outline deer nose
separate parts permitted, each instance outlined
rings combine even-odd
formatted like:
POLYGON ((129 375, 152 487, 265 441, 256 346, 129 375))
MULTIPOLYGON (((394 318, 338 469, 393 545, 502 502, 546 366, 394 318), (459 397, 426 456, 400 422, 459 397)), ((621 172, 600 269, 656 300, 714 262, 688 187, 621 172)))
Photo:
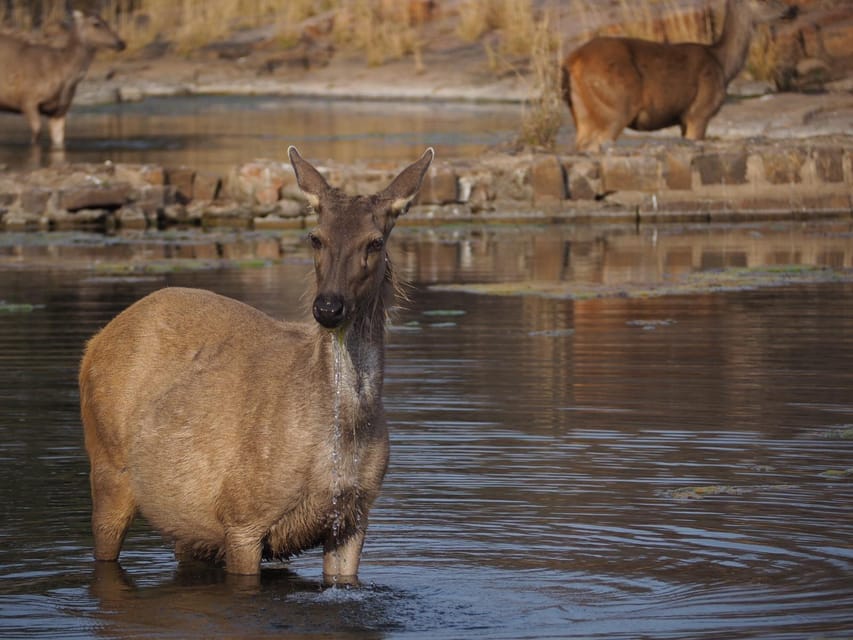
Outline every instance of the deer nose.
POLYGON ((339 327, 343 322, 345 318, 344 309, 345 309, 343 300, 339 295, 325 294, 321 294, 316 297, 313 304, 313 314, 316 321, 326 328, 331 329, 339 327))

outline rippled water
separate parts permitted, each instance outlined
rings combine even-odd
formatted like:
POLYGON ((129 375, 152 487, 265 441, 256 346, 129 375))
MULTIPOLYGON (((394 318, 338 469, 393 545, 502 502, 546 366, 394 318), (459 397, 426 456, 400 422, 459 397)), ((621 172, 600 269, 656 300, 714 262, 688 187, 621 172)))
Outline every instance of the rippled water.
POLYGON ((15 168, 28 168, 60 162, 148 162, 171 166, 186 165, 223 174, 234 166, 258 158, 283 158, 289 144, 311 149, 313 157, 332 158, 341 163, 368 160, 387 160, 397 163, 400 158, 417 157, 430 145, 443 157, 472 157, 516 135, 521 117, 518 105, 484 105, 306 100, 265 96, 201 96, 193 97, 152 98, 138 103, 75 107, 68 116, 66 148, 62 153, 48 152, 46 137, 39 148, 30 148, 27 122, 18 114, 0 114, 0 163, 15 168))
MULTIPOLYGON (((204 287, 237 297, 280 317, 302 318, 306 263, 298 257, 268 268, 117 277, 71 269, 0 269, 0 301, 34 306, 0 314, 0 637, 311 637, 538 638, 849 638, 853 632, 853 482, 848 474, 853 464, 853 285, 825 284, 643 299, 569 301, 527 297, 495 297, 431 291, 423 283, 454 280, 453 269, 429 264, 443 251, 466 263, 465 243, 405 240, 398 260, 415 282, 390 334, 385 397, 392 438, 392 464, 373 513, 360 573, 363 588, 322 590, 319 551, 264 570, 260 586, 246 585, 216 569, 177 567, 166 545, 142 521, 133 526, 120 569, 92 563, 86 459, 79 425, 75 373, 85 338, 133 300, 168 283, 204 287)), ((462 279, 488 279, 498 265, 480 258, 462 279)), ((537 238, 546 245, 555 235, 548 230, 537 238)))

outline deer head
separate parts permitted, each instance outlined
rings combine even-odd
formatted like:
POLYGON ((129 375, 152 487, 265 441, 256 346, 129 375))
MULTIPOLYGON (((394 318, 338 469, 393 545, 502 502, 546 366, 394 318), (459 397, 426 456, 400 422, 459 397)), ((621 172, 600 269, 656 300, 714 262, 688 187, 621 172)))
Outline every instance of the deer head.
POLYGON ((420 159, 400 172, 387 188, 371 196, 349 196, 337 188, 331 187, 317 169, 301 157, 292 145, 288 153, 299 187, 318 216, 318 224, 308 235, 313 248, 317 292, 312 307, 314 319, 326 329, 343 329, 357 317, 372 317, 372 311, 382 306, 386 292, 390 287, 390 266, 386 244, 397 218, 406 211, 420 188, 423 178, 434 156, 433 148, 427 149, 420 159))
POLYGON ((74 10, 71 15, 73 28, 83 44, 93 50, 103 48, 109 48, 120 52, 126 48, 126 44, 109 26, 99 15, 74 10))

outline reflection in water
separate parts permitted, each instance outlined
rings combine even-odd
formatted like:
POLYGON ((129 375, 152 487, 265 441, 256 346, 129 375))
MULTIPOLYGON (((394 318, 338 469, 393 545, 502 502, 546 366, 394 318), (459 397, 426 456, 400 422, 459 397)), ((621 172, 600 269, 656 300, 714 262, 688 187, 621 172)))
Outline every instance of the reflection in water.
MULTIPOLYGON (((478 296, 428 290, 423 283, 461 278, 491 278, 489 268, 529 278, 516 262, 536 248, 561 244, 552 230, 521 236, 517 247, 503 236, 488 262, 477 262, 477 247, 447 241, 418 243, 410 232, 399 237, 398 258, 416 282, 390 333, 385 397, 392 437, 392 465, 371 519, 359 589, 321 590, 321 553, 310 552, 283 570, 271 564, 257 584, 246 584, 207 567, 177 567, 167 546, 141 522, 132 528, 120 568, 90 561, 89 500, 75 383, 77 361, 85 339, 131 301, 165 284, 202 286, 242 299, 278 317, 304 318, 305 263, 291 261, 261 269, 104 278, 76 270, 0 270, 0 301, 35 305, 27 311, 0 311, 0 578, 0 635, 39 637, 273 637, 324 634, 347 637, 803 638, 841 638, 853 633, 851 484, 849 475, 853 421, 853 285, 808 285, 712 295, 579 301, 478 296), (453 258, 436 260, 436 250, 453 258)), ((702 234, 631 245, 629 234, 600 234, 590 247, 638 246, 690 248, 692 265, 702 253, 702 234)), ((596 278, 660 262, 642 251, 632 266, 608 248, 596 278)), ((554 247, 551 260, 538 277, 551 277, 565 252, 554 247)), ((808 254, 807 240, 790 244, 791 253, 808 254)), ((753 267, 766 251, 756 248, 746 258, 753 267)))
MULTIPOLYGON (((434 146, 441 157, 471 157, 513 136, 519 124, 519 106, 306 100, 265 96, 233 97, 207 96, 150 99, 136 103, 74 108, 69 116, 65 158, 68 162, 100 162, 155 163, 167 166, 187 165, 197 169, 224 173, 234 166, 258 158, 284 158, 287 146, 294 143, 315 159, 333 158, 340 163, 374 160, 399 162, 399 158, 418 157, 427 146, 434 146)), ((0 114, 0 164, 15 168, 34 168, 56 161, 46 153, 38 155, 30 151, 28 127, 18 114, 0 114)))
POLYGON ((853 268, 853 223, 846 221, 817 223, 733 225, 647 225, 636 229, 629 227, 565 226, 548 228, 546 233, 541 227, 515 229, 499 226, 460 230, 456 229, 416 230, 407 236, 405 227, 396 232, 397 263, 403 266, 409 279, 432 284, 455 283, 539 281, 598 285, 655 284, 674 280, 691 272, 733 268, 782 267, 796 265, 837 269, 853 268))

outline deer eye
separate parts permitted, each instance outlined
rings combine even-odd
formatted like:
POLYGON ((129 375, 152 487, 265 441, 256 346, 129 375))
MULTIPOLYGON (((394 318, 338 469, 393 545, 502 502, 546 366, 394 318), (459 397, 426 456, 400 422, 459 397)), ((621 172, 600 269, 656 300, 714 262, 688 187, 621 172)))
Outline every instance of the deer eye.
POLYGON ((308 236, 310 242, 314 250, 319 250, 322 248, 323 244, 322 240, 314 233, 309 233, 308 236))
POLYGON ((370 242, 367 246, 367 253, 375 253, 379 252, 383 249, 384 245, 384 238, 376 238, 370 242))

